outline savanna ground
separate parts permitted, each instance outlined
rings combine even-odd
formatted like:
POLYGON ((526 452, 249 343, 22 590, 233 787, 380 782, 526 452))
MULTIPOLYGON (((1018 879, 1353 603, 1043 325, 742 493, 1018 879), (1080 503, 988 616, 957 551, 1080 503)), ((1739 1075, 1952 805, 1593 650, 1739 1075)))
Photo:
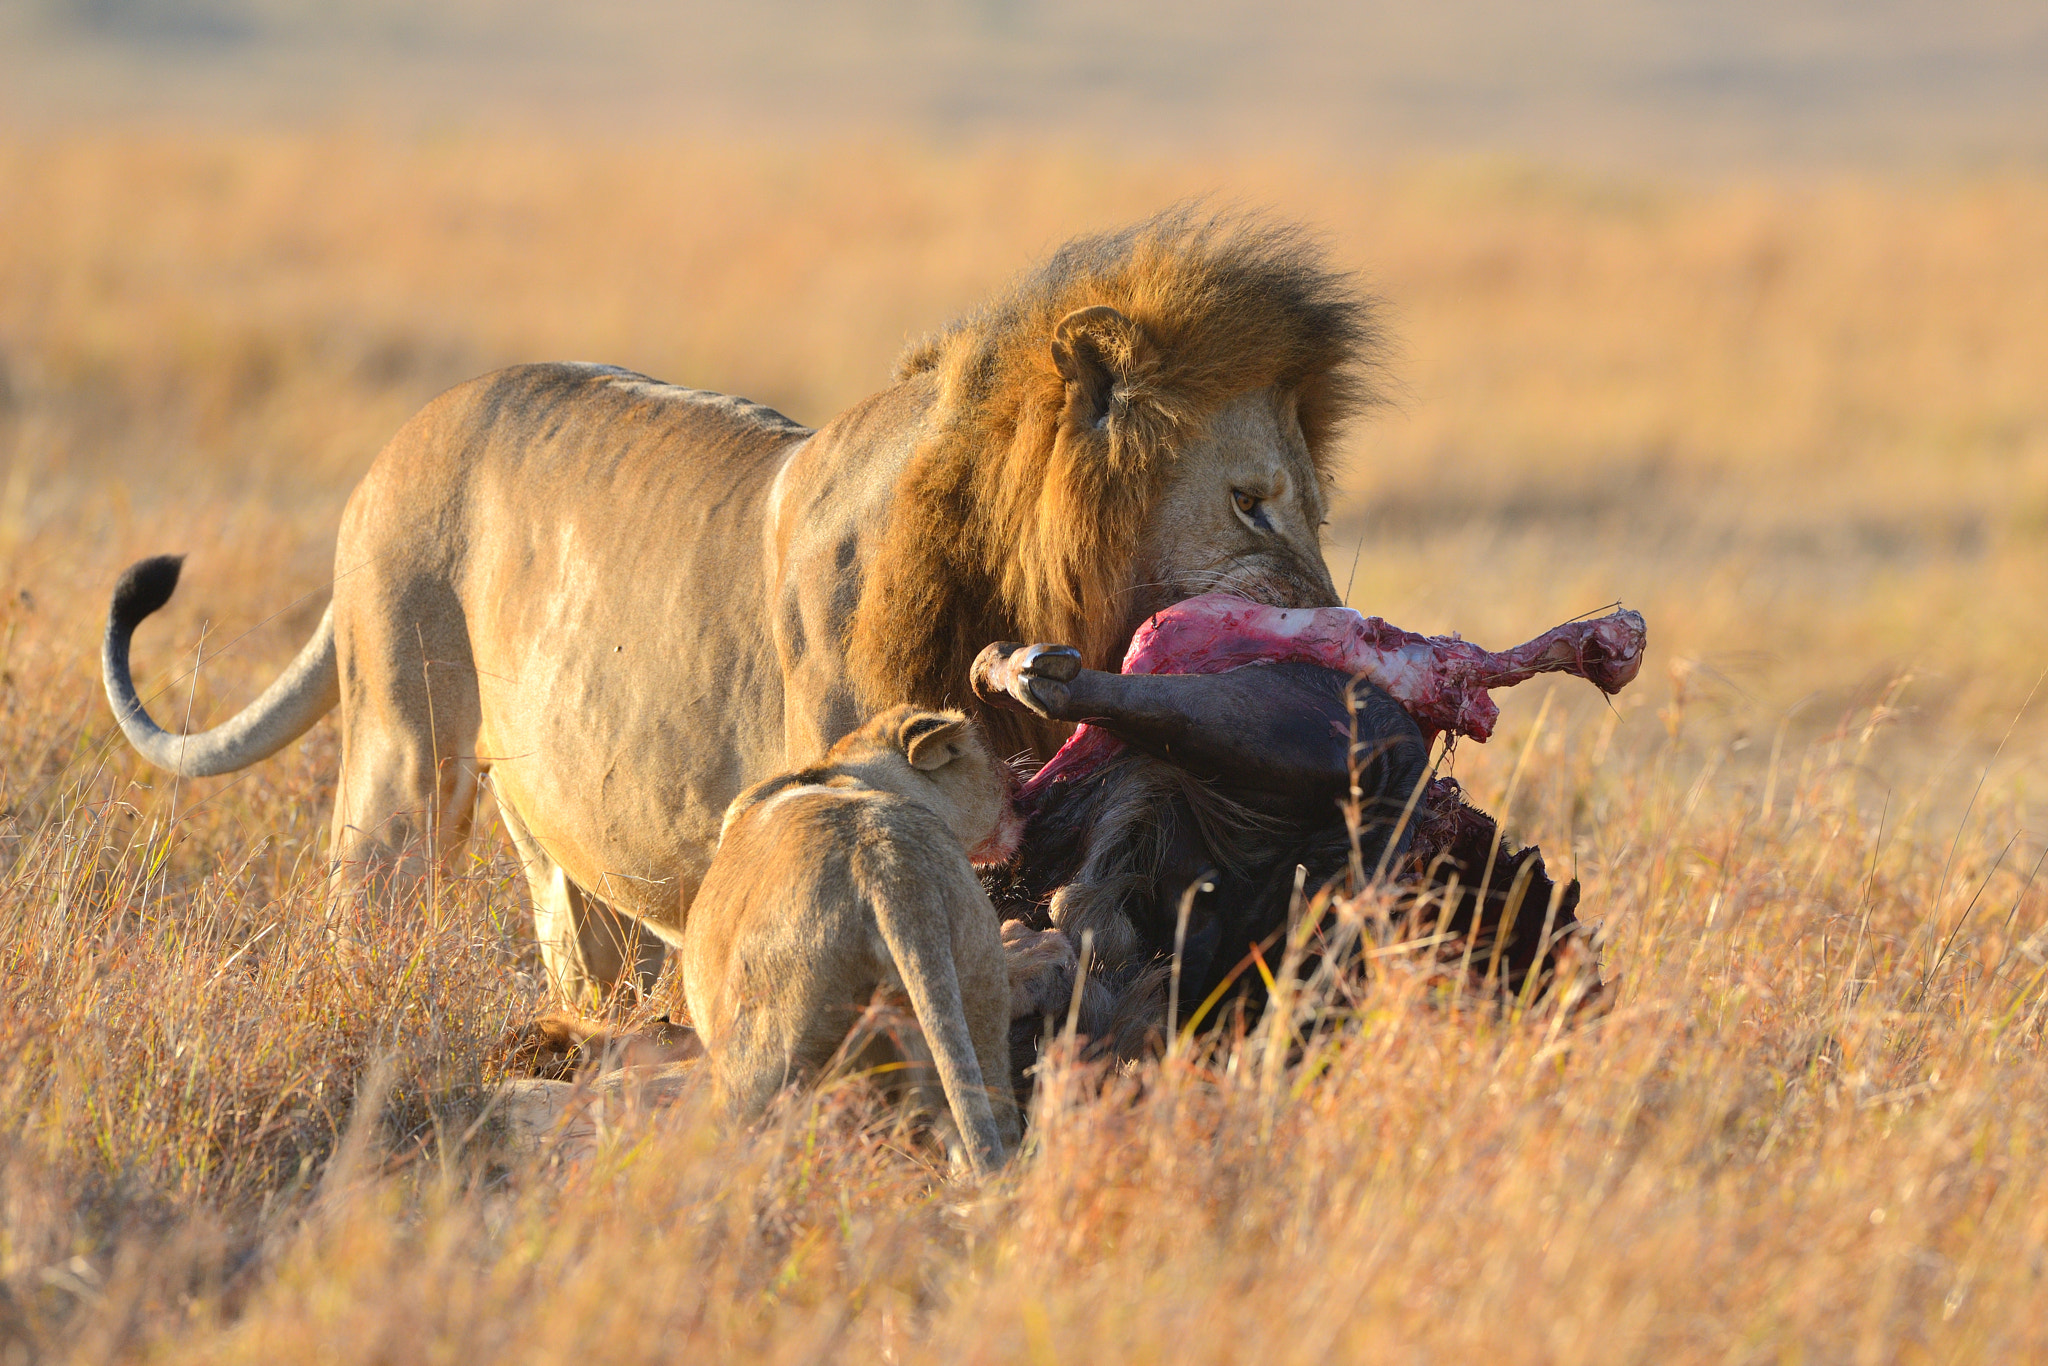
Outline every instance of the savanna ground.
POLYGON ((1791 1361, 2016 1360, 2048 1352, 2048 910, 2039 868, 2048 615, 2048 181, 2037 175, 1659 184, 1464 160, 1373 173, 1314 161, 1136 165, 1060 155, 297 135, 165 137, 110 133, 0 142, 0 1361, 605 1359, 1791 1361), (1654 650, 1642 679, 1609 706, 1581 686, 1505 693, 1501 734, 1454 757, 1472 796, 1582 879, 1618 1003, 1598 1021, 1479 1007, 1388 954, 1300 1034, 1223 1037, 1109 1083, 1064 1066, 1047 1079, 1030 1149, 995 1181, 965 1186, 848 1086, 744 1135, 697 1111, 615 1114, 595 1155, 570 1163, 504 1157, 486 1106, 508 1028, 543 1005, 509 851, 493 827, 423 905, 391 906, 344 967, 320 929, 318 890, 335 725, 241 776, 175 784, 120 746, 96 680, 96 639, 114 574, 144 553, 189 551, 185 587, 138 640, 139 673, 167 720, 214 721, 255 694, 318 619, 340 503, 385 436, 439 387, 514 359, 593 358, 766 401, 815 423, 884 381, 893 355, 1061 239, 1213 188, 1310 223, 1389 300, 1391 404, 1356 431, 1329 557, 1353 604, 1410 627, 1504 644, 1617 598, 1646 612, 1654 650))

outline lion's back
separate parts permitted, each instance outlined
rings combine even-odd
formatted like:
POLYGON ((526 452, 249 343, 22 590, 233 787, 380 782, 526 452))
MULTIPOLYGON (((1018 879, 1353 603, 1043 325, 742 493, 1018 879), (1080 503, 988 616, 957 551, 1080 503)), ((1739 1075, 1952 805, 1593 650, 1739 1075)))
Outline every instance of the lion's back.
POLYGON ((617 477, 650 449, 691 449, 715 467, 788 447, 811 436, 811 430, 769 406, 739 397, 671 384, 611 365, 552 362, 512 366, 457 385, 428 403, 396 434, 378 461, 404 463, 414 475, 429 473, 423 466, 434 463, 457 467, 487 463, 531 476, 548 474, 567 464, 585 481, 617 477))

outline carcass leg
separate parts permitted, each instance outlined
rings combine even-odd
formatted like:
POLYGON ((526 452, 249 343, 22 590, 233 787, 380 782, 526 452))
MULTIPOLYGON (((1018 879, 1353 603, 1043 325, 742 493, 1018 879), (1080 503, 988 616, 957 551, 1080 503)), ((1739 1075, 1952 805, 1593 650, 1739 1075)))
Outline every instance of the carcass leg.
POLYGON ((1428 751, 1419 728, 1400 706, 1373 684, 1318 665, 1289 663, 1249 666, 1218 674, 1119 674, 1083 669, 1076 652, 1061 646, 1000 644, 984 649, 972 672, 977 693, 986 701, 1061 721, 1086 723, 1272 814, 1321 816, 1349 794, 1355 773, 1369 823, 1387 806, 1397 818, 1424 773, 1428 751))

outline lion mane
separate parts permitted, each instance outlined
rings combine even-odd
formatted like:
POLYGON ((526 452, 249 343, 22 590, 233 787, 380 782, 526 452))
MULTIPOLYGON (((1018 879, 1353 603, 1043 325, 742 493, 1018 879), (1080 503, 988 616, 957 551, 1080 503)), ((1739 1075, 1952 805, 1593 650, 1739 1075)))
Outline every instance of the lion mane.
POLYGON ((1090 667, 1113 669, 1135 623, 1126 619, 1135 547, 1180 450, 1220 405, 1246 390, 1270 386, 1295 393, 1300 423, 1319 477, 1331 478, 1336 431, 1351 414, 1381 398, 1373 384, 1381 338, 1374 307, 1301 230, 1249 216, 1202 214, 1184 206, 1119 232, 1077 238, 981 310, 907 349, 898 377, 935 372, 940 391, 929 434, 914 453, 850 626, 847 649, 856 685, 870 706, 908 699, 922 706, 962 705, 951 693, 982 646, 999 639, 1073 641, 1090 667))

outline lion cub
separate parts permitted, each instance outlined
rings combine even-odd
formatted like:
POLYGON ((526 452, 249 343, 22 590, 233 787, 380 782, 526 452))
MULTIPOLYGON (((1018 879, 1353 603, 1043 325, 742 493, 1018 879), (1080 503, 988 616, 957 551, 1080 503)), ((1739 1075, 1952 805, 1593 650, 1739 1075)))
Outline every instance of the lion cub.
POLYGON ((970 865, 967 850, 993 836, 1009 811, 1003 773, 963 715, 903 706, 877 716, 833 747, 820 765, 760 782, 737 797, 726 812, 717 853, 688 914, 682 949, 683 981, 692 1019, 708 1049, 721 1090, 738 1113, 757 1116, 785 1084, 815 1075, 838 1051, 879 986, 901 989, 909 998, 972 1168, 982 1173, 1001 1163, 1021 1136, 1020 1120, 1009 1094, 1009 977, 997 918, 970 865))

